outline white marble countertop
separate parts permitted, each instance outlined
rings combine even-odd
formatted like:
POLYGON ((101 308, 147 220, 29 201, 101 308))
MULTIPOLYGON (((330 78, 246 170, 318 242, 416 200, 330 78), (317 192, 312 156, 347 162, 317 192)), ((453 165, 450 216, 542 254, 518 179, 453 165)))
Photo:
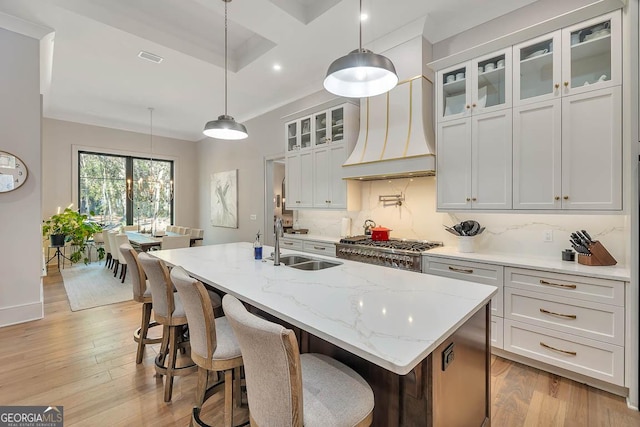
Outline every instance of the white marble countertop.
MULTIPOLYGON (((148 252, 171 265, 181 265, 194 277, 223 291, 231 294, 277 317, 397 374, 405 375, 475 313, 485 305, 497 291, 496 287, 339 259, 342 265, 318 271, 303 271, 282 265, 275 267, 272 261, 254 260, 252 244, 245 242, 148 252)), ((273 247, 265 247, 262 253, 270 253, 273 247)), ((312 256, 335 261, 333 257, 312 256)), ((283 250, 283 254, 296 252, 283 250)))
POLYGON ((328 236, 308 234, 293 234, 285 233, 284 236, 285 238, 302 240, 309 241, 315 241, 331 243, 339 243, 341 238, 339 237, 328 236))
POLYGON ((577 263, 579 262, 561 261, 558 254, 558 259, 544 258, 539 258, 528 256, 521 256, 508 254, 490 253, 462 253, 458 252, 456 247, 447 246, 432 249, 427 252, 425 256, 431 256, 468 261, 482 262, 513 267, 541 269, 547 271, 577 275, 596 278, 629 281, 631 273, 629 268, 620 265, 608 266, 588 266, 577 263))

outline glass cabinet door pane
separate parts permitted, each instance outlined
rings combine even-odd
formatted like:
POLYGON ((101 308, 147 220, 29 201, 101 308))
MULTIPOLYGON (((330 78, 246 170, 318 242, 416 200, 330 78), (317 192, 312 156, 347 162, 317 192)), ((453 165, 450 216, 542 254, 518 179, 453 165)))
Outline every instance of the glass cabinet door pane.
POLYGON ((520 100, 523 100, 553 93, 554 89, 554 65, 553 61, 554 53, 553 37, 521 48, 517 50, 515 60, 519 61, 520 69, 519 84, 520 100))
POLYGON ((327 113, 323 113, 315 115, 315 145, 321 145, 326 144, 327 140, 327 113))
POLYGON ((611 62, 612 53, 611 38, 611 21, 607 20, 602 22, 570 32, 571 58, 571 79, 570 84, 572 88, 591 85, 592 84, 611 80, 612 75, 611 62))
POLYGON ((331 111, 331 138, 332 142, 337 142, 343 140, 344 121, 344 112, 343 108, 339 108, 331 111))
POLYGON ((287 150, 289 151, 293 151, 297 149, 297 123, 296 122, 288 124, 287 129, 287 150))
POLYGON ((442 85, 442 107, 442 113, 444 117, 460 114, 464 112, 466 104, 466 80, 468 74, 465 66, 457 69, 441 74, 443 80, 439 83, 442 85))
POLYGON ((306 118, 301 120, 301 131, 300 148, 307 148, 311 146, 311 118, 306 118))
POLYGON ((506 100, 506 81, 505 70, 506 60, 505 53, 497 56, 478 62, 477 99, 477 108, 486 108, 505 104, 506 100))

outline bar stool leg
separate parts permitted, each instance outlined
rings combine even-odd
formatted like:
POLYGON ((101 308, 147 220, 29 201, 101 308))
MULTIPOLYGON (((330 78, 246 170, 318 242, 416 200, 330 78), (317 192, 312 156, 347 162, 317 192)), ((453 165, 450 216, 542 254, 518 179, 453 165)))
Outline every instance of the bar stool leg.
POLYGON ((224 427, 233 427, 233 398, 232 394, 233 386, 233 370, 229 369, 225 371, 224 398, 225 399, 224 406, 224 427))
POLYGON ((176 366, 177 346, 178 340, 176 327, 170 325, 169 330, 169 341, 168 358, 166 373, 165 377, 164 400, 166 402, 170 402, 171 400, 174 376, 175 364, 176 366))

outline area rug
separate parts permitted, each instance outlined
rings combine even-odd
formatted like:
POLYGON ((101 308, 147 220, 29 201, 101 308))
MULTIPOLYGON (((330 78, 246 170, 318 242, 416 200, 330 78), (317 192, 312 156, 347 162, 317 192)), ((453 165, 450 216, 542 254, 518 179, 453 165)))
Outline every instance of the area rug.
POLYGON ((72 311, 77 311, 100 306, 112 304, 132 299, 132 284, 129 271, 123 284, 117 277, 113 277, 113 271, 105 267, 103 263, 93 263, 86 265, 81 263, 61 270, 64 285, 72 311))

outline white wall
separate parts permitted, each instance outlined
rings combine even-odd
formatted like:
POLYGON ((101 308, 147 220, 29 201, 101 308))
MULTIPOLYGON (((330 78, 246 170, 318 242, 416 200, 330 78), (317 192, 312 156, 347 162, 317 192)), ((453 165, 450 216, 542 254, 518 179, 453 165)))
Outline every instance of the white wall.
MULTIPOLYGON (((72 203, 77 207, 77 178, 72 175, 75 168, 77 174, 77 159, 74 160, 74 152, 80 147, 89 151, 139 155, 149 157, 151 148, 149 134, 138 133, 120 130, 51 119, 43 119, 43 218, 54 214, 59 206, 63 208, 72 203)), ((195 142, 174 139, 153 135, 153 157, 174 160, 175 188, 174 204, 175 208, 175 224, 192 227, 197 226, 199 205, 196 190, 198 165, 195 142)))
POLYGON ((12 192, 0 194, 0 285, 0 326, 41 318, 43 314, 41 275, 42 259, 40 230, 41 216, 41 191, 42 169, 41 164, 39 68, 39 40, 0 29, 0 83, 0 150, 7 151, 19 157, 28 167, 29 177, 23 186, 12 192))

